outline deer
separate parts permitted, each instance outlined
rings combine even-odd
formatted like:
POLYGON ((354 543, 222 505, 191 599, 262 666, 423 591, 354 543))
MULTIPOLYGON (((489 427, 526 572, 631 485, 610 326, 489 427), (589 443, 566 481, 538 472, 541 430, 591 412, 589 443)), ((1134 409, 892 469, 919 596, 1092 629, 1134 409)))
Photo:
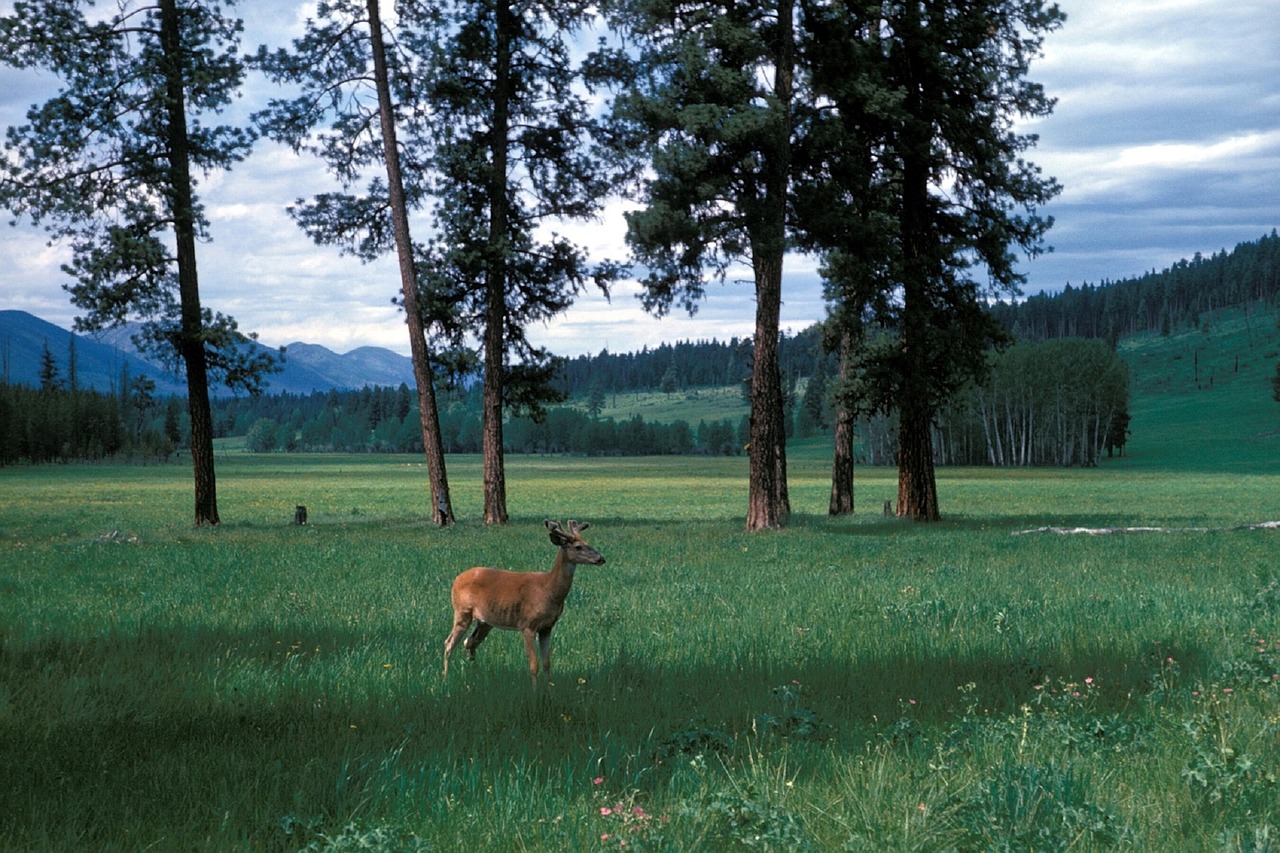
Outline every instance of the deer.
POLYGON ((474 566, 458 575, 452 584, 453 628, 445 642, 443 678, 447 676, 450 658, 456 646, 474 621, 475 630, 462 642, 470 660, 474 661, 477 649, 494 627, 522 632, 533 686, 537 688, 540 657, 542 671, 550 677, 551 632, 561 615, 578 565, 603 565, 606 559, 583 540, 581 533, 589 527, 589 523, 569 520, 566 528, 548 519, 545 523, 552 543, 559 548, 552 568, 546 572, 521 572, 474 566))

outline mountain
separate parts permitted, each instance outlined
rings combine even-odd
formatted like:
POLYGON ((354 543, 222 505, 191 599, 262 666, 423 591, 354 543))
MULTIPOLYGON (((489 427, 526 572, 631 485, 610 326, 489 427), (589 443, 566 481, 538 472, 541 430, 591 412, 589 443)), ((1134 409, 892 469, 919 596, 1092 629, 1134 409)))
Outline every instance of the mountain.
MULTIPOLYGON (((324 379, 329 384, 317 386, 316 390, 361 388, 366 386, 398 387, 402 382, 412 388, 415 384, 411 359, 386 349, 375 347, 361 347, 340 355, 320 345, 297 342, 286 345, 285 372, 296 371, 300 374, 304 371, 324 379)), ((278 392, 273 378, 271 391, 278 392)), ((290 379, 289 384, 298 385, 298 380, 290 379)))
POLYGON ((74 338, 77 388, 109 392, 118 387, 123 370, 127 369, 131 377, 145 376, 155 381, 157 394, 185 394, 185 383, 163 367, 154 365, 133 354, 91 337, 76 334, 23 311, 0 310, 0 379, 8 383, 39 386, 41 360, 46 344, 53 357, 63 383, 68 380, 71 342, 74 338))
MULTIPOLYGON (((126 366, 131 377, 142 375, 155 381, 157 395, 186 395, 185 378, 140 352, 130 339, 139 327, 131 324, 94 336, 78 335, 23 311, 0 310, 0 380, 15 384, 38 385, 42 354, 46 345, 53 356, 63 382, 67 379, 71 342, 74 338, 77 387, 108 392, 119 386, 122 371, 126 366)), ((411 359, 382 348, 362 347, 342 355, 315 344, 295 343, 287 346, 281 372, 269 376, 265 392, 307 394, 318 391, 358 389, 367 385, 397 387, 402 383, 414 385, 411 359)), ((220 383, 210 387, 213 396, 231 396, 230 390, 220 383)), ((254 341, 254 348, 269 350, 254 341)))

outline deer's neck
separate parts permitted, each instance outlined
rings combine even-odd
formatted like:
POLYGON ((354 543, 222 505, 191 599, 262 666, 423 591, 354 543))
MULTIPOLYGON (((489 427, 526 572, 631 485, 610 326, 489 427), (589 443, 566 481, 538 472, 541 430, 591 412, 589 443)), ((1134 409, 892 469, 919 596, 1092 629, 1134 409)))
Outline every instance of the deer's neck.
POLYGON ((575 564, 568 560, 564 549, 561 549, 557 554, 553 567, 549 573, 551 580, 551 586, 557 596, 562 599, 567 595, 572 585, 574 574, 575 564))

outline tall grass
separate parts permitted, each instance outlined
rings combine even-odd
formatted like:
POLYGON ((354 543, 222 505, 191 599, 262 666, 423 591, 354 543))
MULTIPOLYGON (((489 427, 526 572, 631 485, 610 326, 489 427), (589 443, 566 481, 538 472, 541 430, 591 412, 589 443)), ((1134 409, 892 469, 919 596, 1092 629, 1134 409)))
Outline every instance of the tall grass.
MULTIPOLYGON (((657 849, 1245 849, 1280 832, 1276 776, 1280 769, 1280 569, 1275 530, 1229 530, 1234 524, 1280 518, 1277 466, 1259 456, 1248 475, 1162 470, 1135 458, 1088 471, 941 471, 944 523, 920 527, 881 517, 878 506, 895 492, 893 471, 859 470, 857 517, 827 519, 824 450, 801 445, 792 450, 793 525, 775 534, 743 533, 745 461, 510 459, 511 525, 489 530, 469 521, 443 531, 422 522, 426 476, 416 458, 227 456, 218 469, 223 527, 199 531, 188 526, 189 474, 182 466, 0 469, 0 847, 7 849, 593 849, 627 844, 657 849), (554 556, 542 518, 591 520, 590 538, 609 564, 582 568, 556 636, 552 684, 531 692, 518 638, 500 631, 445 680, 439 675, 451 577, 471 564, 545 570, 554 556), (1206 527, 1214 530, 1096 536, 1021 533, 1048 525, 1206 527), (290 526, 295 503, 309 506, 309 526, 290 526)), ((478 460, 450 459, 459 517, 479 516, 478 460)))

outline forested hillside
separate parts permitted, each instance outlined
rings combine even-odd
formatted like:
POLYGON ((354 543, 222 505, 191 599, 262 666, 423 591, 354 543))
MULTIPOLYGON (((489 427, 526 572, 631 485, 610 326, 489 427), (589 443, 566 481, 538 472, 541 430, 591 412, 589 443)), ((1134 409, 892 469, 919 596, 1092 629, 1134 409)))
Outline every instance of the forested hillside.
POLYGON ((1059 293, 1036 294, 1016 303, 998 302, 990 308, 1003 325, 1020 340, 1040 341, 1064 337, 1103 338, 1113 345, 1119 337, 1157 331, 1167 335, 1173 330, 1198 327, 1201 314, 1232 306, 1245 306, 1257 302, 1274 302, 1280 294, 1280 237, 1274 229, 1269 236, 1238 245, 1230 252, 1220 251, 1206 258, 1198 252, 1190 259, 1183 259, 1163 271, 1096 285, 1067 286, 1059 293))

